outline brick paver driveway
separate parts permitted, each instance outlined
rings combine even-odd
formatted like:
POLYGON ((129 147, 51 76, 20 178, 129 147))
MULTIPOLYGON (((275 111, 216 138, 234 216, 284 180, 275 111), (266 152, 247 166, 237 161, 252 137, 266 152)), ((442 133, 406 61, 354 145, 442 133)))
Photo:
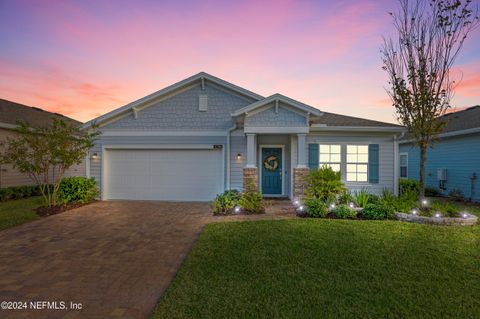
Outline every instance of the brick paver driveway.
POLYGON ((84 308, 80 311, 62 310, 10 311, 0 310, 0 318, 147 318, 156 302, 171 280, 206 222, 211 220, 208 203, 188 203, 111 201, 97 203, 0 232, 0 301, 61 301, 81 303, 84 308))

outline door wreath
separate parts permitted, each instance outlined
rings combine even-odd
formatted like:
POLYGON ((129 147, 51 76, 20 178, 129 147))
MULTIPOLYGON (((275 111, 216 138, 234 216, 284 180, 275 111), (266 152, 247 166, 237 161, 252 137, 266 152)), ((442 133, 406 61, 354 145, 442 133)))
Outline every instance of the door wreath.
POLYGON ((266 157, 263 163, 265 168, 266 169, 270 171, 275 171, 278 167, 279 164, 277 156, 273 155, 269 155, 271 156, 266 157))

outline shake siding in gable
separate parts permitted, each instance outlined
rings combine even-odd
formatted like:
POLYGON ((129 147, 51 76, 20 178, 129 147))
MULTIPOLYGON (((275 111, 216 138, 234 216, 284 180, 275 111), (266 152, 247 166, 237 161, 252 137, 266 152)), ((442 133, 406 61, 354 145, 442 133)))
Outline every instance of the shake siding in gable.
MULTIPOLYGON (((480 134, 473 134, 441 139, 435 144, 433 149, 427 149, 427 159, 425 169, 426 185, 438 188, 439 184, 437 177, 437 169, 442 168, 447 168, 447 180, 445 194, 455 188, 461 189, 467 198, 472 197, 471 187, 472 183, 470 177, 475 172, 477 176, 473 197, 474 200, 480 201, 480 134)), ((400 153, 408 153, 408 178, 419 179, 419 171, 420 153, 418 147, 413 147, 412 144, 400 144, 400 153)))
POLYGON ((233 120, 230 114, 234 111, 243 107, 253 102, 254 100, 241 97, 233 93, 229 93, 207 82, 203 91, 200 85, 199 85, 157 103, 144 109, 139 111, 136 119, 132 111, 125 117, 101 127, 102 129, 143 130, 164 130, 173 131, 177 130, 181 131, 210 130, 226 130, 233 126, 233 120), (199 111, 199 95, 206 95, 208 99, 208 111, 199 111))
POLYGON ((307 151, 306 149, 308 159, 308 144, 311 143, 340 144, 342 147, 342 179, 343 181, 350 191, 358 191, 364 189, 376 194, 380 195, 385 188, 393 192, 394 188, 394 146, 393 137, 390 135, 382 135, 378 134, 374 135, 361 134, 351 135, 347 133, 335 132, 336 133, 326 132, 324 133, 314 133, 307 135, 307 151), (372 144, 379 144, 379 183, 357 182, 346 182, 346 144, 361 144, 365 145, 372 144))

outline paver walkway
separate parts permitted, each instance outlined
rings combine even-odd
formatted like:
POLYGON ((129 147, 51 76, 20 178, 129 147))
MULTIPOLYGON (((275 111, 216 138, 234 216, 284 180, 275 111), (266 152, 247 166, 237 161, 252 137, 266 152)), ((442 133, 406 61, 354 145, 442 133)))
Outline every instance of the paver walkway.
MULTIPOLYGON (((275 201, 264 216, 251 216, 212 217, 208 203, 185 203, 142 201, 107 201, 92 204, 58 215, 42 219, 0 232, 0 301, 27 301, 27 309, 32 307, 29 301, 42 302, 57 302, 57 308, 62 308, 62 301, 68 309, 71 302, 82 305, 82 310, 67 309, 63 310, 0 310, 0 318, 147 318, 159 298, 173 278, 206 223, 251 219, 292 218, 292 210, 287 201, 275 201)), ((39 303, 39 307, 47 308, 55 305, 39 303)))

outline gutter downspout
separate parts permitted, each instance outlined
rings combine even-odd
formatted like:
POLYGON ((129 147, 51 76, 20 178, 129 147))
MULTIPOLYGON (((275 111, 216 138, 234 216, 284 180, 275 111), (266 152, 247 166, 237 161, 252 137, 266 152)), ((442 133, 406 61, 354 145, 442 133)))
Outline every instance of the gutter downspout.
POLYGON ((232 127, 228 129, 227 134, 226 152, 227 166, 227 189, 230 190, 231 188, 231 172, 230 168, 231 164, 230 152, 231 142, 230 143, 231 136, 231 132, 237 128, 236 122, 232 127))
POLYGON ((405 134, 405 132, 403 132, 398 135, 394 135, 393 142, 394 140, 394 195, 398 196, 399 194, 399 145, 398 140, 402 138, 405 134))

